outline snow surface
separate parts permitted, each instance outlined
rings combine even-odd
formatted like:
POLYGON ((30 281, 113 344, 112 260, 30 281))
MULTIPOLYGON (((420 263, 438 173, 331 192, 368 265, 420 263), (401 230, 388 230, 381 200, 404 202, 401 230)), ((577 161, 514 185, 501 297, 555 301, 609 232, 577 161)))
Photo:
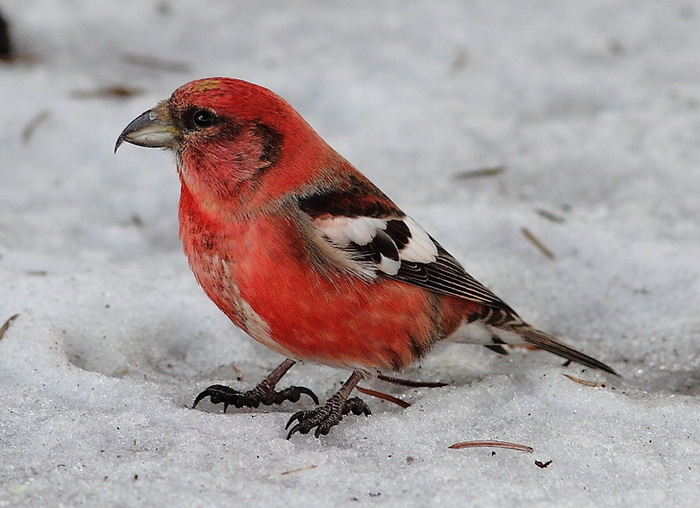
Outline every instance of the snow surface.
MULTIPOLYGON (((6 0, 0 7, 11 23, 20 62, 0 64, 0 324, 17 313, 0 342, 0 506, 514 506, 700 505, 700 173, 700 5, 689 0, 491 2, 486 0, 311 2, 152 1, 148 2, 6 0), (188 270, 177 239, 177 180, 172 159, 166 153, 127 146, 111 154, 117 135, 130 120, 192 78, 230 75, 263 84, 287 98, 335 147, 376 182, 486 284, 530 321, 611 365, 624 376, 618 380, 562 361, 546 353, 515 350, 505 358, 475 346, 444 345, 404 377, 450 383, 446 388, 401 388, 377 380, 363 383, 412 403, 408 410, 365 395, 374 415, 349 418, 322 440, 299 434, 286 441, 283 426, 296 407, 311 408, 310 401, 225 414, 208 402, 190 410, 193 397, 212 382, 250 388, 282 360, 238 331, 203 295, 188 270), (488 438, 532 446, 535 453, 493 448, 447 449, 452 443, 488 438), (85 97, 86 93, 117 84, 142 90, 134 97, 85 97), (457 178, 463 171, 503 167, 502 173, 478 178, 457 178), (534 234, 556 256, 551 260, 523 236, 522 227, 534 234), (573 383, 564 374, 607 383, 604 388, 573 383), (145 66, 143 57, 160 60, 145 66)), ((281 383, 306 385, 326 398, 350 373, 310 364, 296 366, 281 383)))

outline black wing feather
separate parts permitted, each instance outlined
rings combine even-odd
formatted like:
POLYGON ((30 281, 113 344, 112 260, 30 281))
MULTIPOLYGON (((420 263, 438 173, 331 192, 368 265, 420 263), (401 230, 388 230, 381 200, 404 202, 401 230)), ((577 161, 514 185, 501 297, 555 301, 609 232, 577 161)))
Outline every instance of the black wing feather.
POLYGON ((442 294, 466 299, 490 306, 505 310, 515 315, 512 309, 492 292, 467 273, 458 261, 438 243, 433 240, 438 248, 438 257, 433 263, 421 263, 402 261, 400 269, 396 275, 382 275, 408 283, 442 294))
POLYGON ((459 262, 431 237, 428 236, 438 250, 434 262, 424 263, 401 259, 401 250, 411 242, 411 230, 405 221, 407 217, 380 191, 365 179, 354 178, 349 180, 347 189, 339 188, 316 192, 299 199, 300 209, 313 220, 319 217, 330 216, 340 216, 352 218, 365 217, 386 220, 386 229, 378 231, 376 235, 369 243, 361 245, 351 242, 339 247, 356 260, 374 264, 377 275, 412 284, 437 293, 470 300, 506 311, 517 316, 512 309, 488 289, 467 273, 459 262), (389 274, 379 269, 378 265, 382 256, 395 260, 398 253, 400 266, 396 274, 389 274))

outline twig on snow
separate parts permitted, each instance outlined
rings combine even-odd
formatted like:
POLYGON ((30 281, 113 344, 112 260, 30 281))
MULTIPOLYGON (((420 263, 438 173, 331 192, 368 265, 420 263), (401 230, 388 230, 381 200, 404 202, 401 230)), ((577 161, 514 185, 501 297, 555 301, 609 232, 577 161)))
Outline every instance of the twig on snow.
POLYGON ((398 385, 410 387, 418 387, 437 388, 441 387, 448 386, 448 383, 442 382, 430 382, 416 381, 393 377, 380 374, 376 376, 381 380, 398 385))
POLYGON ((404 408, 410 407, 411 404, 404 401, 388 394, 381 392, 358 386, 355 388, 360 392, 372 396, 394 403, 404 408))
POLYGON ((548 258, 553 260, 555 257, 554 253, 550 250, 537 238, 526 228, 524 227, 520 230, 527 239, 548 258))
POLYGON ((529 453, 533 453, 534 449, 530 446, 507 442, 490 440, 478 440, 476 441, 468 441, 456 443, 450 446, 449 449, 473 448, 478 447, 491 447, 511 449, 529 453))

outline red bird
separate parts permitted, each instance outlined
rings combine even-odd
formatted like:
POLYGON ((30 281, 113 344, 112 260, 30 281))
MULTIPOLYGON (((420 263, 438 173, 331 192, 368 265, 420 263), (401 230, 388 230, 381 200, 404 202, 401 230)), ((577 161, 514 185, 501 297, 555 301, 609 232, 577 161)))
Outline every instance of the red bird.
POLYGON ((309 360, 354 371, 345 384, 323 405, 293 414, 286 427, 295 422, 287 437, 297 432, 304 434, 315 428, 316 437, 327 434, 347 413, 370 415, 370 410, 360 398, 348 396, 366 374, 402 370, 426 354, 440 340, 479 343, 504 354, 503 344, 529 344, 578 363, 615 374, 611 368, 527 324, 508 305, 468 274, 458 261, 354 167, 326 143, 286 101, 265 88, 237 79, 211 78, 186 83, 169 98, 133 120, 118 137, 115 150, 125 141, 138 146, 168 148, 175 152, 181 187, 179 210, 180 236, 193 273, 208 296, 235 324, 259 342, 288 358, 255 388, 244 393, 222 385, 210 386, 196 398, 194 405, 207 396, 213 402, 239 407, 297 401, 303 393, 318 401, 310 389, 293 386, 277 392, 274 387, 297 360, 309 360))

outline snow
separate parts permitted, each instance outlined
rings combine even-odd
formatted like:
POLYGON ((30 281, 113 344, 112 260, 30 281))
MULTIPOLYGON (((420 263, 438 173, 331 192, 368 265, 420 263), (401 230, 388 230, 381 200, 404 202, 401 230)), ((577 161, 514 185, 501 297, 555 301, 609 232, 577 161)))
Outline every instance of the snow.
MULTIPOLYGON (((0 288, 0 325, 16 313, 0 341, 0 506, 466 506, 699 505, 700 465, 700 170, 700 9, 690 1, 490 1, 224 2, 158 0, 145 2, 7 0, 1 4, 21 60, 0 65, 0 288), (531 322, 613 366, 623 376, 618 379, 572 365, 545 353, 515 350, 505 358, 471 345, 443 344, 404 378, 450 383, 444 388, 403 388, 377 380, 362 383, 412 403, 408 409, 365 395, 374 415, 347 418, 324 439, 298 435, 286 441, 283 426, 295 409, 312 407, 310 401, 227 413, 208 403, 190 410, 195 395, 212 383, 250 388, 282 360, 238 331, 205 297, 189 272, 177 238, 176 213, 178 186, 172 158, 162 152, 126 146, 111 154, 117 136, 128 122, 190 79, 221 75, 240 77, 270 87, 291 102, 329 142, 363 171, 486 284, 531 322), (497 448, 447 449, 453 443, 471 440, 500 440, 533 446, 533 454, 497 448), (85 93, 116 84, 143 91, 131 97, 85 97, 85 93), (551 260, 523 236, 525 227, 556 256, 551 260), (501 167, 493 176, 457 178, 463 171, 501 167), (605 387, 583 386, 562 374, 604 383, 605 387)), ((323 399, 335 391, 350 373, 306 363, 294 367, 281 384, 309 386, 323 399)))

